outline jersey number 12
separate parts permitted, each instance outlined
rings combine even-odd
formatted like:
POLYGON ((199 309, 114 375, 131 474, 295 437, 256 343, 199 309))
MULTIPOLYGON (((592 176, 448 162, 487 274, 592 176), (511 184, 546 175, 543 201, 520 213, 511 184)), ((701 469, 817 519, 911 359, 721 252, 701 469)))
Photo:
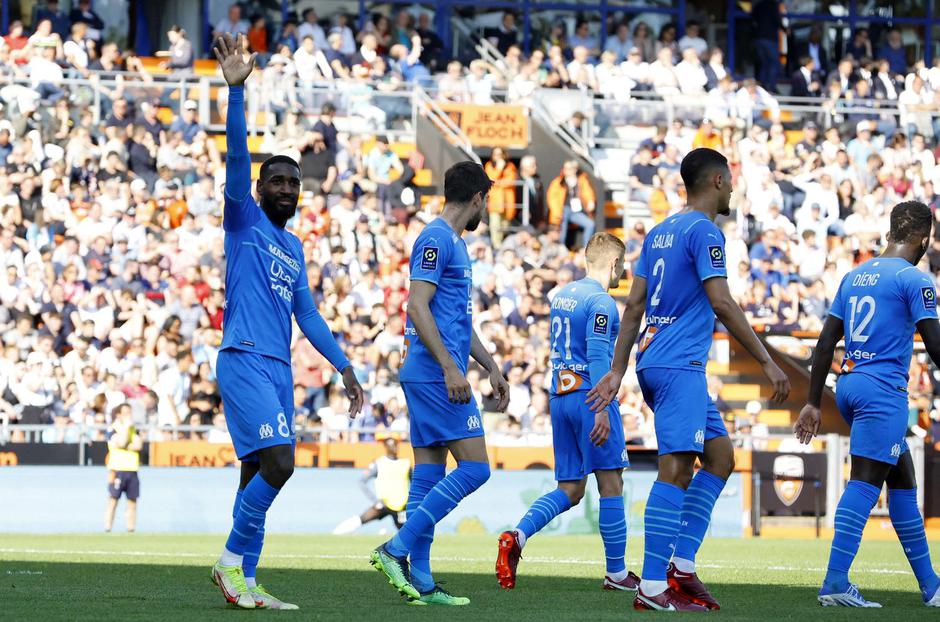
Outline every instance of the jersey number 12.
POLYGON ((860 298, 856 296, 849 297, 849 304, 851 305, 849 327, 849 334, 851 342, 863 343, 867 342, 869 335, 864 332, 870 323, 874 315, 876 306, 875 299, 871 296, 865 296, 860 298))

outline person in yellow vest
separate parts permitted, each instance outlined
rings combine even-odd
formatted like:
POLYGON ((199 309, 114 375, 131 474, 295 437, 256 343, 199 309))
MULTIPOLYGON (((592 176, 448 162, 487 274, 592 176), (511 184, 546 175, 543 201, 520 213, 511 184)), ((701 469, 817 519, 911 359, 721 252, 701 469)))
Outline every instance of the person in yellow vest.
POLYGON ((411 461, 406 458, 398 458, 399 442, 397 438, 389 437, 384 440, 386 455, 378 458, 366 469, 361 482, 365 494, 375 503, 361 515, 348 518, 338 525, 333 532, 334 535, 342 535, 351 533, 366 523, 391 516, 397 529, 405 522, 405 510, 409 492, 411 472, 411 461), (375 478, 374 493, 368 482, 375 478))
POLYGON ((126 516, 126 527, 128 532, 134 532, 136 527, 137 501, 140 491, 140 484, 138 475, 140 460, 140 452, 143 446, 143 441, 132 422, 130 405, 125 403, 114 408, 112 415, 113 422, 108 431, 108 443, 109 453, 107 459, 109 496, 105 519, 105 531, 110 532, 112 527, 119 499, 123 493, 127 499, 126 516))

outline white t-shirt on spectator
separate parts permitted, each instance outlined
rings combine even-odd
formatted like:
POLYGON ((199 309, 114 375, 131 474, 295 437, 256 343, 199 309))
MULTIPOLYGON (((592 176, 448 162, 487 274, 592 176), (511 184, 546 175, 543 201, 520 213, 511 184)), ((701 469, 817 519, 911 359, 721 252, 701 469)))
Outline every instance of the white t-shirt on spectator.
POLYGON ((27 73, 29 74, 33 88, 42 83, 60 84, 64 77, 61 67, 56 63, 40 57, 34 57, 26 66, 27 73))
POLYGON ((472 103, 478 105, 487 105, 493 103, 492 94, 494 80, 494 76, 490 74, 486 74, 478 79, 475 75, 471 74, 466 77, 467 87, 470 93, 470 98, 472 103))
POLYGON ((89 58, 86 48, 82 45, 71 39, 70 39, 64 43, 63 51, 66 58, 71 58, 71 62, 76 68, 84 69, 88 67, 88 62, 89 58))
POLYGON ((302 43, 303 39, 309 36, 313 37, 314 43, 318 50, 326 49, 329 46, 323 29, 319 24, 311 24, 306 21, 297 27, 297 38, 298 42, 302 43))
POLYGON ((705 88, 707 84, 707 77, 701 64, 688 62, 683 59, 675 68, 675 73, 677 77, 681 91, 685 94, 701 94, 705 92, 705 88))

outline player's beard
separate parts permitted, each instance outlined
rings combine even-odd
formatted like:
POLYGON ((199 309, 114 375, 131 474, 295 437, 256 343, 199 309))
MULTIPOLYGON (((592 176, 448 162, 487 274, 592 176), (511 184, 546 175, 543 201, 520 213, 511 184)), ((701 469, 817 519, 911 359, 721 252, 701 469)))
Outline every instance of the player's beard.
POLYGON ((279 225, 285 223, 293 217, 297 209, 297 202, 287 203, 282 203, 278 198, 270 198, 262 202, 262 209, 271 221, 279 225))
POLYGON ((483 210, 481 207, 477 212, 467 224, 465 229, 468 231, 475 231, 479 226, 482 220, 483 214, 483 210))

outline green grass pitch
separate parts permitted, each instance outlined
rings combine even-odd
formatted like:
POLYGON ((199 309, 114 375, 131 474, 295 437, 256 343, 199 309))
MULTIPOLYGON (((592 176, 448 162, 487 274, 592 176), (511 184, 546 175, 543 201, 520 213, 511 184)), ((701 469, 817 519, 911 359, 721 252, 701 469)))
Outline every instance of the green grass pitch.
MULTIPOLYGON (((512 592, 498 589, 493 570, 496 552, 495 535, 444 535, 435 541, 431 556, 435 575, 453 593, 471 597, 471 606, 460 608, 409 607, 367 562, 369 551, 382 540, 375 536, 341 537, 273 534, 267 537, 258 579, 274 594, 301 606, 300 612, 237 611, 229 608, 209 578, 209 570, 224 542, 223 536, 187 535, 104 534, 98 535, 0 535, 0 620, 214 620, 268 616, 324 620, 497 620, 507 622, 570 620, 592 621, 649 618, 664 615, 651 612, 634 612, 629 594, 602 591, 603 551, 599 536, 537 536, 529 542, 520 566, 517 587, 512 592)), ((726 620, 826 620, 939 619, 923 606, 915 581, 897 542, 863 542, 852 576, 868 598, 882 602, 886 610, 822 609, 814 600, 828 556, 828 542, 748 539, 707 539, 699 557, 699 573, 722 604, 722 611, 704 614, 726 620)), ((628 568, 640 571, 643 539, 633 537, 628 541, 628 568)), ((932 543, 934 560, 940 553, 940 543, 932 543)))

